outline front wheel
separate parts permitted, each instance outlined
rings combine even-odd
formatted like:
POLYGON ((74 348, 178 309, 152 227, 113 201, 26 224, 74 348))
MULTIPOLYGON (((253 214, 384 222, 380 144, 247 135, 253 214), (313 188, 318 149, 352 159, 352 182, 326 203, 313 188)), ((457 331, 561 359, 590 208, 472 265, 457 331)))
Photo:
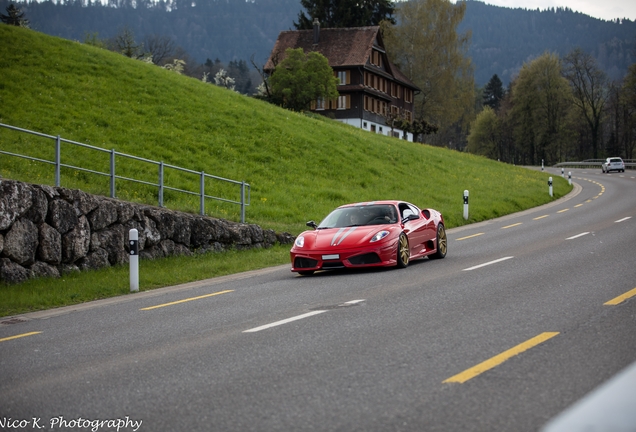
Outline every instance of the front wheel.
POLYGON ((435 253, 429 256, 429 258, 436 259, 441 259, 445 257, 447 252, 447 238, 445 229, 444 225, 440 223, 437 229, 437 249, 435 253))
POLYGON ((397 253, 397 268, 405 268, 409 265, 410 256, 409 245, 407 235, 401 232, 398 242, 397 253))

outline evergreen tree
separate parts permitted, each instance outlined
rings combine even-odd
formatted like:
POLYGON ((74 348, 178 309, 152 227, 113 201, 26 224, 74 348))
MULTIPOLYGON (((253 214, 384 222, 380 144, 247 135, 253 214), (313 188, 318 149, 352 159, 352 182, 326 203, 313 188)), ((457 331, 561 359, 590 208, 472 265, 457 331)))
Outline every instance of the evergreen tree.
POLYGON ((343 28, 373 26, 378 25, 382 20, 387 20, 395 25, 395 20, 392 16, 394 12, 394 8, 393 3, 389 0, 301 0, 301 5, 305 8, 307 15, 302 10, 298 16, 298 22, 294 22, 294 26, 299 30, 313 28, 313 21, 316 17, 323 28, 343 28))
POLYGON ((29 26, 29 20, 24 18, 24 13, 18 8, 14 4, 10 4, 6 9, 8 15, 0 14, 0 20, 4 23, 10 25, 28 28, 29 26))
POLYGON ((504 95, 503 85, 496 73, 490 80, 486 86, 484 90, 483 97, 483 102, 484 106, 488 106, 494 110, 495 112, 499 110, 500 103, 504 95))

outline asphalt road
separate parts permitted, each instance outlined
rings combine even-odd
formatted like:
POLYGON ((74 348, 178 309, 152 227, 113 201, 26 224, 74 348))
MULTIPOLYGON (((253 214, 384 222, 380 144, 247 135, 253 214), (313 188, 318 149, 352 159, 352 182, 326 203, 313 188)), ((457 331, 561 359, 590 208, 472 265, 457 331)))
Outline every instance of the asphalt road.
POLYGON ((538 431, 549 420, 636 361, 636 173, 602 174, 598 170, 572 170, 575 192, 550 205, 484 223, 448 230, 449 250, 446 259, 413 261, 407 269, 319 273, 307 278, 290 273, 289 265, 136 294, 77 306, 23 315, 0 325, 0 430, 49 430, 232 431, 538 431))

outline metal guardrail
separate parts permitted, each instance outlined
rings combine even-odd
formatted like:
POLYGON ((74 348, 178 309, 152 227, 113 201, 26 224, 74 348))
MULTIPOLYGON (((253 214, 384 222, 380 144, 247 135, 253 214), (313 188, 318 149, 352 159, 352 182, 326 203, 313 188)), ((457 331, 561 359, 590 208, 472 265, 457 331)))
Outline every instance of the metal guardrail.
POLYGON ((164 207, 163 199, 164 191, 168 190, 200 196, 200 214, 205 215, 205 198, 212 199, 228 203, 241 205, 241 222, 245 223, 245 207, 250 205, 251 197, 250 185, 244 182, 224 178, 172 165, 166 164, 162 161, 155 161, 118 152, 113 149, 109 150, 62 138, 58 135, 54 136, 45 134, 0 123, 0 127, 55 140, 55 160, 53 161, 0 150, 0 154, 7 155, 39 162, 55 165, 55 187, 61 187, 61 167, 110 177, 110 197, 115 199, 116 191, 116 180, 119 179, 156 187, 158 188, 158 206, 164 207), (62 163, 61 158, 61 146, 62 142, 109 154, 110 160, 110 168, 108 173, 62 163), (118 156, 158 166, 158 184, 142 180, 116 175, 116 160, 118 156), (198 176, 199 182, 198 192, 170 187, 164 184, 164 171, 166 167, 198 176), (217 197, 205 194, 205 179, 211 179, 226 182, 240 187, 240 201, 217 197))
MULTIPOLYGON (((566 168, 564 167, 579 168, 596 168, 600 169, 605 159, 590 159, 586 160, 577 162, 564 162, 558 163, 553 166, 566 168)), ((626 169, 636 169, 636 160, 630 159, 625 159, 624 161, 626 169)))

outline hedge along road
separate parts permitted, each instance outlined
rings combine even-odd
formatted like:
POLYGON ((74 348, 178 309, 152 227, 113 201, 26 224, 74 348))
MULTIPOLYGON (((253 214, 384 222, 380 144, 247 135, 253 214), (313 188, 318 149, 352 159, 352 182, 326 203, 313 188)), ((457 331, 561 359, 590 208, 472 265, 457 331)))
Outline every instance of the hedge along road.
POLYGON ((143 421, 139 430, 367 430, 539 430, 546 422, 636 360, 635 301, 627 294, 636 288, 633 246, 635 239, 636 181, 630 173, 605 175, 573 169, 575 192, 551 205, 496 220, 448 230, 449 252, 445 260, 414 260, 406 270, 339 271, 304 277, 293 274, 284 266, 72 307, 23 315, 13 324, 0 326, 1 352, 0 415, 17 419, 39 418, 48 425, 51 419, 126 419, 143 421))

